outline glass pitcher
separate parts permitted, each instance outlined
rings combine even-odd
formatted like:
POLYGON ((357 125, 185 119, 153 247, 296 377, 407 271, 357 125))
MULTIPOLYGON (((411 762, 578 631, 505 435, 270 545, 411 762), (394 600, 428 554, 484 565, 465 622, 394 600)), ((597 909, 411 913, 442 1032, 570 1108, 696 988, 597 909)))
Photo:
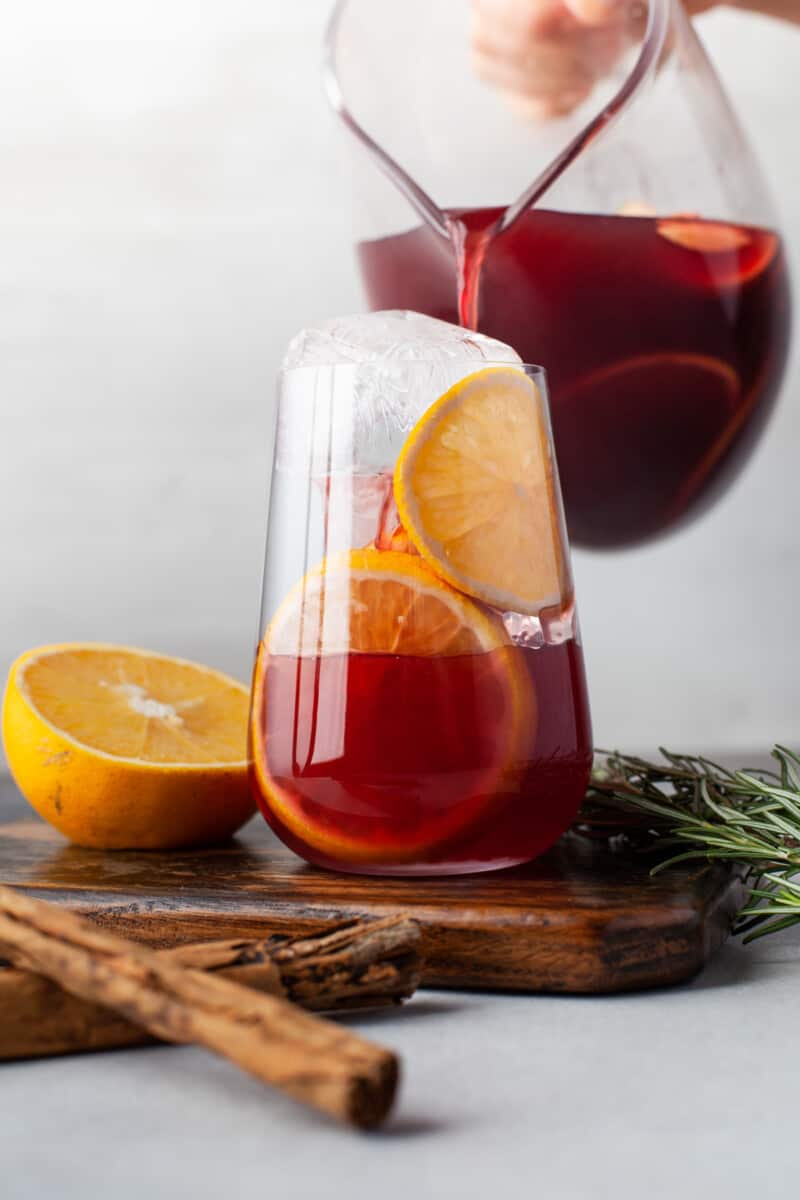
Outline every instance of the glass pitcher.
POLYGON ((695 518, 733 481, 766 425, 783 376, 790 328, 790 297, 786 262, 768 191, 712 67, 678 0, 620 5, 611 24, 579 35, 565 8, 542 29, 537 71, 579 50, 582 85, 547 115, 476 71, 469 43, 469 0, 339 0, 327 35, 325 81, 330 102, 354 136, 358 258, 370 307, 412 309, 477 329, 512 344, 524 361, 544 363, 550 379, 553 426, 571 541, 588 547, 609 548, 639 543, 695 518))

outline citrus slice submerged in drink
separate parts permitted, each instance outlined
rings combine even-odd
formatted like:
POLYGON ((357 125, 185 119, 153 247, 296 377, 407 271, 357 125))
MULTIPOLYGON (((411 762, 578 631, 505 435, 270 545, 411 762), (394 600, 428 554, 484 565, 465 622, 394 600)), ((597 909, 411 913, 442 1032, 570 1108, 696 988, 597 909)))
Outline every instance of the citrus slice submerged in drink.
POLYGON ((416 548, 437 574, 458 589, 502 611, 535 614, 564 600, 570 586, 564 557, 552 461, 542 404, 535 384, 520 368, 496 367, 475 372, 453 386, 427 410, 407 438, 394 469, 395 502, 403 525, 416 548))
POLYGON ((527 673, 520 667, 500 619, 440 580, 420 558, 406 553, 368 549, 337 555, 304 577, 281 604, 262 641, 255 672, 251 745, 255 779, 267 818, 305 853, 318 861, 355 866, 419 861, 470 830, 502 802, 525 746, 535 733, 535 700, 527 673))

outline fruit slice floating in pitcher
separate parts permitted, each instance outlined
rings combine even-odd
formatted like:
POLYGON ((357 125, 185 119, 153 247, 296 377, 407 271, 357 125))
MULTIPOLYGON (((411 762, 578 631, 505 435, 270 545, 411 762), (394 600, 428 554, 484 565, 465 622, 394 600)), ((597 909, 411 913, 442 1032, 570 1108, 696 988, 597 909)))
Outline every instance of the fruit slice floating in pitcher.
POLYGON ((482 369, 457 383, 427 410, 409 435, 397 461, 394 480, 395 500, 404 530, 435 572, 452 586, 502 611, 535 614, 562 601, 569 588, 568 570, 562 551, 553 467, 541 400, 534 382, 522 371, 511 366, 482 369))
MULTIPOLYGON (((671 350, 638 356, 606 365, 580 378, 572 386, 561 390, 562 406, 573 406, 574 420, 579 420, 583 405, 594 405, 593 419, 600 430, 615 420, 633 426, 642 395, 652 394, 659 387, 670 390, 675 399, 672 408, 665 413, 652 412, 637 460, 627 466, 633 479, 641 472, 641 487, 646 491, 646 474, 652 470, 649 458, 660 451, 662 475, 670 466, 670 453, 675 442, 677 486, 695 440, 701 445, 734 414, 740 395, 740 380, 732 366, 720 358, 671 350), (678 424, 675 414, 685 412, 687 418, 678 424), (675 435, 676 425, 680 430, 680 438, 675 435)), ((587 481, 592 477, 592 463, 583 463, 587 481)))
POLYGON ((471 828, 502 796, 509 776, 535 732, 535 701, 528 675, 518 663, 501 620, 438 578, 418 555, 364 548, 333 557, 303 578, 283 602, 264 636, 255 671, 251 747, 255 776, 268 818, 320 856, 342 863, 387 863, 417 860, 471 828))
MULTIPOLYGON (((670 506, 675 505, 674 516, 680 515, 675 496, 688 503, 687 479, 693 490, 701 485, 714 462, 721 431, 732 429, 741 399, 741 380, 732 366, 719 358, 671 350, 632 357, 600 367, 562 388, 559 397, 562 418, 592 429, 598 439, 604 430, 616 426, 630 431, 631 451, 623 462, 627 485, 643 502, 636 518, 640 535, 656 532, 670 517, 670 506), (652 404, 646 423, 641 420, 642 398, 669 395, 670 405, 652 404)), ((563 477, 572 480, 571 498, 586 512, 592 511, 597 530, 621 531, 630 528, 634 518, 627 495, 610 485, 610 453, 587 456, 586 449, 589 439, 563 439, 559 452, 563 477)))
POLYGON ((39 814, 77 844, 107 849, 157 849, 224 841, 256 811, 248 785, 246 749, 249 690, 239 682, 203 666, 150 652, 100 644, 68 644, 40 648, 23 655, 11 668, 3 706, 3 740, 11 771, 21 791, 39 814))
POLYGON ((717 286, 739 286, 765 269, 775 256, 779 245, 777 235, 765 230, 684 216, 659 219, 656 227, 659 235, 670 243, 694 254, 703 256, 701 275, 697 280, 705 285, 710 271, 717 286))

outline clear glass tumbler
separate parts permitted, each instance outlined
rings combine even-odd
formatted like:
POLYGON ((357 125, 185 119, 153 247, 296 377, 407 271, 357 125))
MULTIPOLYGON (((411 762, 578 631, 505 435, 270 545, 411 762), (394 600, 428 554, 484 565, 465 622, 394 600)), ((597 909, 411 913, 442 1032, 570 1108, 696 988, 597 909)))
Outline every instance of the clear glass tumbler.
POLYGON ((295 367, 281 374, 259 644, 253 682, 250 747, 253 784, 265 819, 288 846, 312 863, 342 871, 402 875, 466 873, 510 866, 539 856, 570 825, 581 803, 591 765, 591 734, 581 645, 577 631, 571 571, 542 369, 510 363, 478 364, 466 358, 447 362, 419 360, 295 367))

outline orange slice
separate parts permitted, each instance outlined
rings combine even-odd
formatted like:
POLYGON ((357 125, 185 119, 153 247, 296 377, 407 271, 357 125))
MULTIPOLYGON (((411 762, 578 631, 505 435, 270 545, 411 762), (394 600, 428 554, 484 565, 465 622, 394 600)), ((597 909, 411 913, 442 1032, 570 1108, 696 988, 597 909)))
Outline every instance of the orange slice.
POLYGON ((658 220, 657 232, 668 241, 687 251, 703 255, 701 278, 695 282, 706 282, 710 271, 716 286, 740 287, 770 267, 779 249, 779 240, 776 234, 764 229, 745 228, 730 224, 677 217, 658 220))
POLYGON ((687 219, 678 217, 661 219, 657 224, 658 233, 668 240, 689 250, 707 253, 723 253, 741 250, 752 242, 751 235, 741 227, 720 222, 687 219))
POLYGON ((722 359, 687 351, 665 351, 636 356, 607 364, 580 378, 565 394, 570 402, 584 393, 592 393, 592 404, 597 403, 598 390, 607 386, 611 388, 608 394, 608 416, 611 420, 614 406, 625 412, 621 399, 627 398, 628 392, 634 393, 637 401, 641 402, 641 397, 653 391, 658 382, 664 392, 668 385, 678 394, 692 386, 696 388, 715 388, 726 397, 731 408, 735 406, 740 390, 739 376, 733 367, 722 359))
POLYGON ((563 551, 554 467, 542 400, 534 383, 524 372, 511 366, 482 369, 459 382, 430 407, 410 433, 399 455, 394 477, 395 499, 401 521, 413 544, 437 574, 458 589, 500 610, 532 614, 559 603, 569 590, 568 570, 563 551))
POLYGON ((528 676, 499 619, 441 581, 417 555, 366 548, 335 556, 307 575, 286 597, 264 636, 255 670, 251 743, 254 771, 267 817, 302 850, 332 865, 411 862, 460 834, 487 812, 509 783, 509 774, 535 731, 535 700, 528 676))
POLYGON ((422 655, 474 654, 509 644, 503 623, 442 582, 417 555, 367 548, 349 551, 330 558, 308 573, 286 596, 266 632, 263 643, 270 653, 302 656, 359 653, 422 655))
POLYGON ((208 668, 174 658, 118 646, 90 644, 69 644, 37 648, 22 656, 11 668, 3 705, 3 738, 9 765, 19 787, 36 811, 73 842, 99 848, 164 848, 210 843, 227 839, 255 810, 247 779, 246 740, 249 693, 241 683, 208 668))

